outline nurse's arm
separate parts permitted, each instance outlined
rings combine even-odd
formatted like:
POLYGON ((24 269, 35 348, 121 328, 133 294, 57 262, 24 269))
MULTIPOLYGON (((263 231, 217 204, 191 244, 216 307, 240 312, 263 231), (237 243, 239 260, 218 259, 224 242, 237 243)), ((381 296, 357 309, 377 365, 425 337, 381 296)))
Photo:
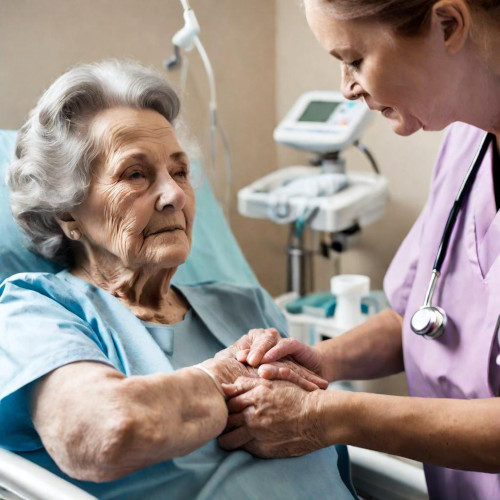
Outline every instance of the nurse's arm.
POLYGON ((464 400, 429 398, 415 398, 358 393, 344 393, 325 390, 322 394, 322 409, 318 416, 317 425, 323 435, 319 437, 324 446, 335 443, 344 443, 397 455, 423 462, 450 468, 493 473, 500 473, 500 399, 494 398, 475 400, 464 400))
MULTIPOLYGON (((31 400, 31 414, 36 430, 48 452, 60 468, 73 478, 97 482, 113 480, 152 464, 189 453, 219 435, 226 425, 227 411, 224 398, 211 378, 201 370, 191 367, 179 370, 174 373, 127 377, 109 366, 94 362, 77 362, 58 368, 40 380, 34 387, 31 400)), ((221 383, 234 380, 231 362, 209 360, 205 364, 221 383)))
POLYGON ((404 368, 402 346, 402 317, 392 309, 387 309, 370 318, 366 322, 335 338, 319 343, 316 347, 322 360, 325 378, 330 381, 341 380, 366 380, 390 375, 402 372, 404 368))
POLYGON ((495 473, 500 473, 500 398, 465 400, 404 397, 330 390, 307 392, 284 381, 266 381, 261 379, 239 378, 234 385, 223 386, 229 397, 228 406, 230 412, 227 431, 219 439, 219 444, 226 449, 243 448, 255 455, 267 458, 301 455, 323 447, 341 443, 375 450, 449 468, 495 473))
MULTIPOLYGON (((282 378, 277 370, 269 364, 285 357, 290 357, 329 381, 342 380, 363 380, 381 377, 404 371, 402 348, 402 317, 391 309, 387 309, 370 318, 364 323, 335 338, 321 342, 313 347, 304 344, 294 339, 282 339, 277 343, 270 338, 267 344, 265 336, 261 336, 247 351, 248 362, 254 366, 263 365, 259 371, 260 376, 269 379, 277 379, 282 378)), ((237 358, 243 361, 247 359, 237 358)))

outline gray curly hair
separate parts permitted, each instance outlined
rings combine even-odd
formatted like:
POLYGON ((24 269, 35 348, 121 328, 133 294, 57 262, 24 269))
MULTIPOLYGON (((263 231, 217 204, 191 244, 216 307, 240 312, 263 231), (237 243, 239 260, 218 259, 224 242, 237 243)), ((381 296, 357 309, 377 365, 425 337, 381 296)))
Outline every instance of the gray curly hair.
POLYGON ((173 124, 180 110, 180 102, 175 92, 160 72, 129 61, 107 60, 99 63, 80 65, 72 68, 57 79, 43 95, 18 133, 14 160, 7 173, 7 182, 11 193, 10 202, 14 219, 28 237, 33 251, 48 259, 66 266, 73 264, 73 254, 70 240, 66 238, 56 218, 69 211, 84 200, 90 181, 92 164, 99 153, 99 146, 88 131, 89 119, 100 111, 119 106, 155 110, 173 124))

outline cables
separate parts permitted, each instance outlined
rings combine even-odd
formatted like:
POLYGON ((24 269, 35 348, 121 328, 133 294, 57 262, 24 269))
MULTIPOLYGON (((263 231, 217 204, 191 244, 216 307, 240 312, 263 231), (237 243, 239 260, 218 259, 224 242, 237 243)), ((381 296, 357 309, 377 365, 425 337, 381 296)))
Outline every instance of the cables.
POLYGON ((359 140, 357 140, 352 144, 356 147, 362 152, 366 155, 375 172, 380 175, 380 169, 379 171, 378 165, 374 157, 371 152, 370 152, 366 146, 359 142, 359 140))
POLYGON ((201 59, 207 76, 209 88, 208 119, 209 121, 210 177, 214 183, 216 179, 217 169, 217 133, 219 133, 223 147, 226 166, 225 173, 225 189, 221 204, 225 215, 229 222, 230 211, 231 191, 232 169, 232 159, 231 154, 227 140, 223 130, 218 122, 217 111, 217 107, 216 86, 213 68, 207 53, 199 37, 200 27, 194 12, 190 7, 188 0, 180 0, 184 10, 184 26, 173 36, 172 41, 174 48, 174 55, 165 61, 164 65, 167 70, 171 70, 182 64, 183 72, 181 75, 181 83, 184 87, 187 73, 187 68, 182 63, 181 48, 187 51, 191 50, 193 46, 197 49, 201 59))

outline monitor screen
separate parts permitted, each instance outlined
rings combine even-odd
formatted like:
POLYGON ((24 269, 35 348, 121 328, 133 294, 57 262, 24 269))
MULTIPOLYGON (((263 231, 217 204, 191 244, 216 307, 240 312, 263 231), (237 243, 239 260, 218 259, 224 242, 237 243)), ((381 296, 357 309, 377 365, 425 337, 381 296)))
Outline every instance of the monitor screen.
POLYGON ((335 109, 340 103, 331 101, 311 101, 306 108, 303 113, 298 120, 300 122, 326 122, 332 113, 335 109))

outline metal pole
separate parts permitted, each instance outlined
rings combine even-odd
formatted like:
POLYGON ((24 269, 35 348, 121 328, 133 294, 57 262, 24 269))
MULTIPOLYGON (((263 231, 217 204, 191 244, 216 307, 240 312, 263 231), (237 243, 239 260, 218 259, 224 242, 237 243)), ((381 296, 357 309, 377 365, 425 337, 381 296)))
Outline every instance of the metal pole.
POLYGON ((291 227, 290 242, 287 248, 287 291, 292 291, 301 296, 306 295, 306 265, 307 251, 304 246, 304 239, 303 232, 299 235, 296 234, 292 223, 291 227))

